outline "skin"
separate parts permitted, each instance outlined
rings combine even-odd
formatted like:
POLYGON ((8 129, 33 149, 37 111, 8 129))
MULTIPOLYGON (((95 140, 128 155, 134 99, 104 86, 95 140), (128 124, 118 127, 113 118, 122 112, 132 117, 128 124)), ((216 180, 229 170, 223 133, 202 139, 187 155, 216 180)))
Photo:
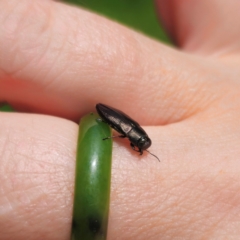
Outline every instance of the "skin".
POLYGON ((141 156, 130 148, 128 140, 116 138, 113 149, 112 183, 108 239, 161 239, 165 240, 184 239, 218 239, 240 239, 240 93, 240 23, 239 18, 240 2, 232 0, 180 0, 156 1, 156 9, 166 28, 179 48, 171 48, 98 15, 58 2, 47 0, 9 0, 0 2, 0 102, 8 102, 21 113, 0 113, 0 239, 47 239, 69 240, 71 225, 76 148, 78 127, 77 122, 82 115, 93 110, 96 103, 101 102, 123 110, 142 125, 154 143, 149 150, 160 158, 160 164, 152 155, 145 153, 141 156))

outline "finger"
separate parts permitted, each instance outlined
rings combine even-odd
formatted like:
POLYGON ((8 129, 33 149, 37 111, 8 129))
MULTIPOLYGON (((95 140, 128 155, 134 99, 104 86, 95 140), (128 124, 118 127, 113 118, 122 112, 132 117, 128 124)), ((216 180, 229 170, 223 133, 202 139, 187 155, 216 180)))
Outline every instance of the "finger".
MULTIPOLYGON (((113 154, 112 182, 110 214, 109 223, 109 238, 136 239, 141 235, 143 239, 159 239, 163 236, 168 236, 172 239, 179 237, 186 239, 196 239, 201 235, 203 239, 207 238, 205 234, 211 232, 218 235, 218 225, 223 236, 229 236, 232 231, 232 226, 239 218, 237 214, 239 207, 239 161, 235 161, 240 153, 238 146, 240 132, 236 121, 234 128, 230 122, 227 126, 224 121, 219 125, 215 123, 205 125, 201 119, 198 123, 189 121, 188 127, 178 127, 184 124, 173 124, 166 127, 151 127, 146 129, 153 138, 153 145, 151 151, 160 156, 161 163, 145 152, 142 156, 130 149, 129 142, 122 139, 114 143, 113 154)), ((69 121, 53 117, 31 114, 0 113, 0 148, 1 152, 0 165, 0 236, 4 239, 44 239, 69 239, 71 228, 73 185, 77 135, 77 125, 69 121)), ((234 233, 239 236, 239 229, 234 233)))
POLYGON ((69 239, 71 228, 73 184, 74 180, 74 171, 77 135, 78 129, 77 125, 69 121, 57 118, 31 114, 0 113, 1 124, 0 125, 0 150, 1 154, 0 163, 0 179, 1 183, 0 188, 0 233, 1 239, 69 239))
POLYGON ((227 78, 231 82, 231 76, 237 75, 233 70, 229 72, 215 65, 213 70, 209 67, 212 62, 203 62, 203 59, 190 56, 169 48, 106 19, 80 9, 49 1, 31 1, 27 0, 17 1, 0 1, 0 8, 6 10, 0 15, 2 24, 0 31, 1 68, 0 73, 0 101, 7 101, 19 110, 40 112, 78 120, 81 115, 89 111, 93 111, 96 103, 102 102, 124 110, 134 118, 139 119, 141 124, 162 124, 181 121, 210 105, 219 97, 218 93, 227 89, 229 85, 220 80, 227 78), (219 71, 216 78, 216 69, 219 71))
POLYGON ((160 17, 169 33, 178 45, 187 50, 201 53, 202 54, 211 54, 224 52, 224 54, 235 54, 240 52, 240 44, 239 40, 240 36, 240 22, 238 21, 240 8, 240 2, 232 0, 228 1, 222 0, 211 0, 213 1, 204 0, 200 1, 196 0, 186 0, 178 1, 172 0, 168 1, 160 0, 156 0, 157 8, 160 17))

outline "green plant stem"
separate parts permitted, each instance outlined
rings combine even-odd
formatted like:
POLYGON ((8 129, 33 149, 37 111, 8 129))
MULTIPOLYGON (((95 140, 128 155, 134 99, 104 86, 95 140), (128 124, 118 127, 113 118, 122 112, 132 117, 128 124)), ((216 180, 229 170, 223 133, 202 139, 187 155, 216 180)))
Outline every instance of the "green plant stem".
POLYGON ((79 129, 79 133, 77 151, 76 174, 75 186, 74 205, 73 213, 72 236, 72 240, 102 240, 106 239, 107 235, 110 189, 111 171, 112 139, 103 141, 103 137, 111 136, 111 129, 107 124, 97 120, 100 117, 94 112, 83 117, 80 122, 79 129))

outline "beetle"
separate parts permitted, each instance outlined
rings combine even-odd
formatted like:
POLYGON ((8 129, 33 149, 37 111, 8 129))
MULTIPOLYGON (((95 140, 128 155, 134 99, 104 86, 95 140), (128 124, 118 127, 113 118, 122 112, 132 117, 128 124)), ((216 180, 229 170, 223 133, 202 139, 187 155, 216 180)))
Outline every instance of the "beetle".
POLYGON ((134 151, 140 152, 140 155, 142 155, 144 150, 148 152, 155 157, 160 161, 158 157, 147 150, 151 145, 151 140, 141 126, 134 120, 126 114, 123 112, 119 110, 104 104, 100 103, 96 104, 96 109, 98 113, 101 118, 100 120, 106 123, 115 130, 122 135, 103 138, 103 140, 109 139, 115 137, 128 138, 130 142, 130 145, 134 151))

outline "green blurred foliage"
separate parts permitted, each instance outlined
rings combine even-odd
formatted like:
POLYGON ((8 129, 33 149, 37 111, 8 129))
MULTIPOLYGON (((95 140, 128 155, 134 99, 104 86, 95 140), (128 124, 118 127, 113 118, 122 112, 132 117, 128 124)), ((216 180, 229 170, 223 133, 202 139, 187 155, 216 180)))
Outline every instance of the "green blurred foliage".
POLYGON ((0 111, 9 112, 13 111, 13 108, 11 106, 7 105, 4 105, 0 107, 0 111))
POLYGON ((136 30, 144 33, 152 37, 160 40, 166 43, 170 43, 170 40, 164 31, 159 22, 155 11, 154 0, 64 0, 66 2, 78 5, 82 7, 101 14, 124 24, 136 30))

